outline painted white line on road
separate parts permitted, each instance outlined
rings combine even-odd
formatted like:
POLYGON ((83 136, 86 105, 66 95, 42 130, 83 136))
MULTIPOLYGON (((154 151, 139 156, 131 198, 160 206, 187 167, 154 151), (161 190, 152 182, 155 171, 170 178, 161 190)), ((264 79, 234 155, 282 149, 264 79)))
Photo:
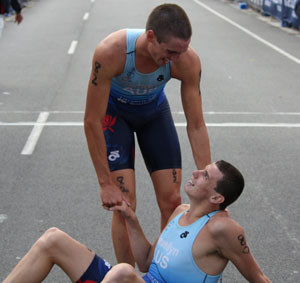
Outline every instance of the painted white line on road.
MULTIPOLYGON (((2 110, 1 112, 0 110, 0 114, 33 114, 43 112, 41 111, 36 111, 18 110, 2 110)), ((48 111, 48 113, 59 114, 81 114, 85 112, 83 111, 61 111, 56 110, 52 111, 48 111)))
POLYGON ((266 45, 279 53, 285 56, 296 63, 300 64, 300 59, 299 59, 288 53, 276 46, 260 37, 249 30, 240 25, 235 22, 231 20, 225 16, 214 10, 210 7, 198 0, 194 0, 194 2, 201 6, 215 15, 241 30, 252 37, 266 45))
POLYGON ((68 51, 68 54, 74 54, 78 43, 78 41, 74 41, 76 40, 72 41, 70 47, 68 51))
MULTIPOLYGON (((235 122, 229 122, 227 123, 206 123, 207 128, 208 127, 254 127, 260 128, 258 127, 277 128, 300 128, 300 123, 249 123, 241 122, 243 123, 235 122)), ((0 126, 33 126, 39 128, 41 128, 45 126, 78 126, 82 127, 83 126, 83 122, 17 122, 13 123, 7 122, 0 122, 0 126)), ((183 123, 175 123, 176 128, 177 127, 184 127, 187 125, 184 121, 183 123)))
POLYGON ((26 143, 21 153, 23 155, 30 155, 32 154, 34 150, 38 140, 44 127, 49 115, 49 112, 41 112, 38 118, 36 123, 34 123, 34 127, 32 130, 31 134, 30 134, 26 143))
MULTIPOLYGON (((299 116, 300 114, 300 112, 219 112, 210 111, 206 112, 202 112, 206 115, 258 115, 275 116, 282 116, 299 116)), ((178 111, 176 112, 171 112, 174 114, 184 114, 184 111, 178 111)), ((1 110, 0 112, 1 114, 1 110)))
POLYGON ((8 218, 7 215, 3 214, 0 214, 0 223, 2 223, 8 218))
MULTIPOLYGON (((206 123, 206 126, 209 127, 252 127, 257 128, 261 127, 274 128, 300 128, 300 123, 241 123, 231 122, 229 123, 206 123)), ((186 123, 175 123, 175 126, 179 127, 183 127, 186 126, 186 123)))
POLYGON ((83 20, 87 20, 89 18, 89 14, 90 13, 86 12, 83 17, 83 20))
MULTIPOLYGON (((300 112, 242 112, 244 111, 230 112, 231 111, 224 112, 206 111, 208 112, 203 112, 204 114, 209 115, 255 115, 282 116, 299 116, 300 112)), ((42 111, 36 111, 16 110, 0 110, 0 114, 32 114, 39 113, 42 111)), ((54 110, 52 111, 48 111, 48 113, 53 114, 83 114, 86 112, 80 110, 76 111, 72 111, 64 110, 60 111, 58 110, 54 110)), ((172 111, 172 114, 184 114, 184 112, 182 111, 172 111)))

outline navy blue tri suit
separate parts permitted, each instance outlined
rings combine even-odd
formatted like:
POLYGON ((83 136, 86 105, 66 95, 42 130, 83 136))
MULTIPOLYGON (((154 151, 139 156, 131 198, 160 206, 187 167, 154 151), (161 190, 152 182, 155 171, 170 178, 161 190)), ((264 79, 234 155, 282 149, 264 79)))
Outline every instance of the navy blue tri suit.
POLYGON ((106 116, 103 122, 103 127, 107 149, 107 157, 110 169, 112 171, 123 169, 134 169, 134 164, 135 142, 134 133, 136 133, 137 138, 145 163, 150 174, 157 170, 176 168, 181 168, 181 157, 179 141, 167 99, 164 92, 164 87, 171 77, 171 63, 160 67, 154 72, 146 74, 140 73, 137 69, 135 63, 135 49, 136 41, 139 36, 145 30, 141 29, 127 29, 127 55, 124 70, 122 74, 112 79, 109 99, 106 116))

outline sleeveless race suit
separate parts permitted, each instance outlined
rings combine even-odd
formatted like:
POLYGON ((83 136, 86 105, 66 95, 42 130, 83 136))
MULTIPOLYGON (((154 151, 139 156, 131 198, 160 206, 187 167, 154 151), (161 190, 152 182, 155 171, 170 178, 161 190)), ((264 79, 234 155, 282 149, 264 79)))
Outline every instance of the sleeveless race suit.
POLYGON ((134 132, 136 133, 138 142, 147 168, 150 173, 157 170, 175 168, 181 168, 181 156, 178 138, 168 102, 164 92, 165 84, 171 79, 171 63, 160 67, 152 73, 143 74, 138 71, 135 64, 135 52, 136 40, 142 33, 144 29, 126 29, 126 35, 127 53, 125 66, 122 74, 112 79, 109 101, 106 116, 103 122, 103 128, 106 141, 107 151, 107 156, 111 172, 112 171, 129 168, 134 169, 134 157, 135 145, 134 132))
POLYGON ((178 222, 184 212, 176 216, 167 226, 162 233, 159 239, 155 250, 154 257, 150 266, 149 271, 144 277, 145 282, 152 282, 160 283, 164 282, 171 283, 216 283, 220 279, 222 274, 216 275, 209 275, 204 272, 198 267, 193 258, 192 249, 194 241, 201 230, 213 215, 219 211, 214 211, 204 216, 190 225, 186 226, 180 226, 178 222))
POLYGON ((110 95, 118 101, 124 103, 134 105, 141 105, 149 103, 159 96, 163 99, 164 95, 164 87, 171 77, 170 73, 171 63, 160 67, 154 72, 146 74, 141 73, 136 69, 135 60, 135 47, 137 38, 145 30, 141 29, 126 29, 127 37, 126 41, 127 45, 127 56, 124 70, 122 74, 112 79, 111 84, 111 90, 110 95))

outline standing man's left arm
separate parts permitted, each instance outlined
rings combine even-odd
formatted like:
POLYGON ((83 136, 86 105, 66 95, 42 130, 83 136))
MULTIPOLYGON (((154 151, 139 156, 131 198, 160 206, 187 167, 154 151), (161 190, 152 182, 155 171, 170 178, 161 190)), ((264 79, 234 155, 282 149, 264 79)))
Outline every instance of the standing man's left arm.
POLYGON ((187 123, 187 131, 197 169, 203 169, 207 165, 211 163, 211 157, 209 139, 202 108, 202 97, 200 88, 201 72, 201 65, 199 57, 193 49, 189 47, 188 51, 181 55, 180 60, 174 64, 175 70, 174 69, 175 76, 173 76, 181 81, 181 93, 182 103, 187 123))

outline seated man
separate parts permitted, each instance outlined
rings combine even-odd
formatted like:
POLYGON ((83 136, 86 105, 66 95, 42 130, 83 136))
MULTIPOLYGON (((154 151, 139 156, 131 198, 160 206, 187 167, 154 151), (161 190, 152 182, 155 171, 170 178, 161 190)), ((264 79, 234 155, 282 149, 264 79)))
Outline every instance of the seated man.
POLYGON ((55 228, 50 229, 38 240, 5 280, 4 283, 13 282, 41 282, 47 275, 55 263, 61 267, 73 282, 119 282, 141 282, 168 282, 172 283, 181 282, 218 282, 229 260, 233 263, 245 278, 251 282, 270 282, 270 280, 265 276, 256 262, 246 240, 243 228, 236 222, 230 218, 225 208, 236 200, 242 192, 244 185, 244 179, 240 172, 230 164, 224 161, 219 161, 209 165, 203 170, 194 171, 191 178, 184 187, 191 204, 180 205, 173 213, 166 227, 153 245, 149 243, 144 234, 133 210, 124 202, 119 206, 113 206, 110 210, 119 211, 125 220, 134 256, 140 270, 148 273, 142 278, 132 266, 124 263, 119 264, 113 267, 84 246, 63 232, 55 228))

